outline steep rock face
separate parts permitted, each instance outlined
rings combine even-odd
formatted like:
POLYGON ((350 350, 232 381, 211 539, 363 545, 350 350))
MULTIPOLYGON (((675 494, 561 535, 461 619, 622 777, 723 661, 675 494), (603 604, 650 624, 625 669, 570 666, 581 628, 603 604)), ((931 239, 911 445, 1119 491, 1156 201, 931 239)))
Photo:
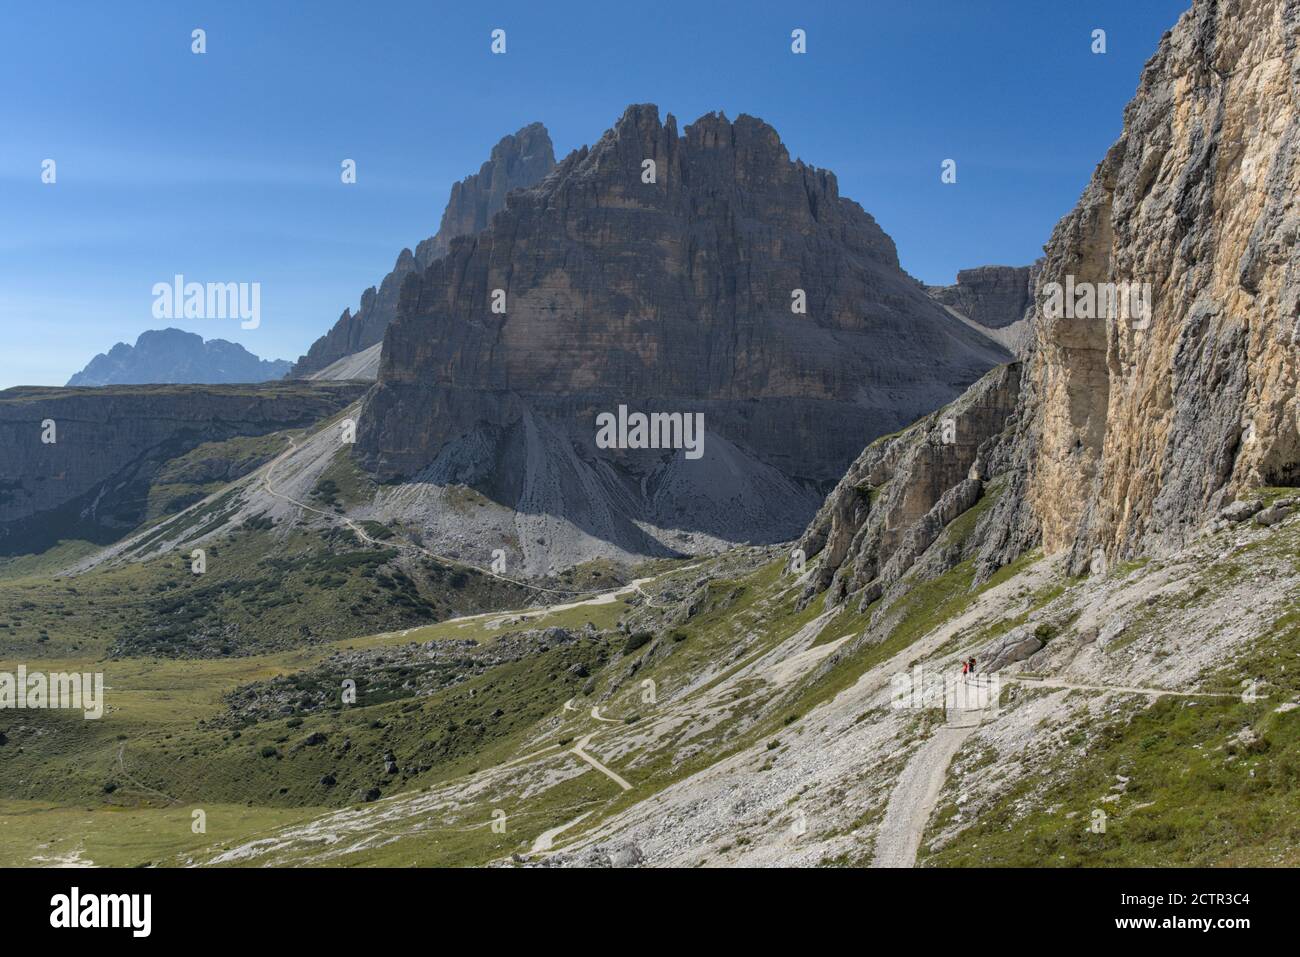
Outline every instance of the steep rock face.
POLYGON ((385 329, 395 316, 401 283, 407 274, 427 267, 431 262, 445 254, 453 237, 475 234, 485 228, 511 190, 531 186, 545 177, 556 165, 550 137, 544 126, 535 122, 498 142, 478 173, 454 184, 437 233, 418 244, 414 253, 408 248, 401 251, 391 272, 375 287, 368 288, 361 296, 360 309, 354 314, 347 308, 332 328, 293 366, 291 376, 303 379, 344 358, 381 342, 385 329))
MULTIPOLYGON (((998 493, 977 516, 963 556, 924 556, 937 572, 961 557, 977 556, 979 579, 1039 544, 1047 554, 1069 551, 1069 568, 1079 574, 1103 560, 1172 552, 1187 541, 1217 509, 1259 485, 1300 485, 1300 207, 1300 118, 1300 0, 1198 0, 1161 43, 1125 113, 1123 134, 1100 165, 1076 208, 1057 225, 1037 275, 1027 353, 1006 426, 979 448, 980 478, 997 480, 998 493), (1126 282, 1151 283, 1151 307, 1083 316, 1082 289, 1126 282), (1073 315, 1050 307, 1054 283, 1076 286, 1073 315)), ((928 422, 867 450, 803 537, 809 556, 825 552, 808 596, 829 588, 831 602, 876 593, 887 537, 881 508, 915 497, 924 504, 956 496, 966 476, 897 467, 874 505, 852 488, 866 470, 880 463, 924 460, 934 425, 928 422)), ((913 507, 894 539, 936 516, 913 507)), ((982 393, 986 379, 953 407, 982 393)))
MULTIPOLYGON (((792 161, 773 128, 752 117, 705 116, 679 134, 673 116, 662 122, 655 106, 633 106, 594 147, 573 152, 542 185, 512 194, 487 231, 452 244, 450 254, 404 284, 399 318, 386 333, 377 391, 368 399, 357 442, 366 465, 385 479, 415 474, 447 444, 483 425, 502 430, 516 426, 526 408, 594 438, 596 413, 617 407, 703 412, 708 429, 787 476, 819 483, 834 481, 867 439, 900 426, 951 398, 1007 354, 945 313, 899 267, 893 242, 858 205, 839 196, 834 174, 792 161), (807 314, 792 312, 793 290, 806 292, 807 314), (505 315, 491 311, 494 289, 505 293, 505 315), (655 182, 642 181, 647 159, 655 163, 655 182)), ((617 455, 619 465, 630 465, 638 456, 617 455)))
POLYGON ((1045 318, 1036 325, 1036 357, 1028 371, 1033 402, 1026 438, 1038 440, 1026 491, 1048 552, 1072 548, 1077 569, 1096 548, 1116 557, 1175 548, 1213 511, 1252 484, 1300 484, 1300 399, 1297 395, 1297 336, 1300 308, 1300 115, 1300 3, 1295 0, 1198 1, 1159 45, 1124 116, 1124 131, 1098 168, 1078 207, 1059 224, 1047 249, 1039 286, 1052 282, 1150 282, 1152 306, 1150 321, 1045 318))
POLYGON ((93 386, 159 383, 219 384, 268 381, 282 377, 292 365, 286 360, 262 360, 238 344, 221 339, 205 340, 199 335, 174 328, 146 331, 139 336, 134 346, 119 342, 106 354, 99 354, 82 370, 69 379, 67 386, 93 386))
POLYGON ((0 391, 0 445, 7 451, 0 463, 0 555, 40 551, 62 538, 79 538, 104 543, 140 523, 151 482, 165 463, 203 443, 306 426, 340 410, 363 392, 364 385, 323 383, 317 385, 269 383, 258 385, 200 386, 111 386, 93 390, 23 387, 0 391))
POLYGON ((1042 260, 1025 267, 987 266, 959 271, 955 285, 927 287, 929 294, 959 319, 980 330, 1019 358, 1029 351, 1035 291, 1042 260))
POLYGON ((477 173, 454 185, 436 235, 420 243, 414 255, 421 269, 447 253, 453 238, 475 235, 487 227, 495 213, 504 207, 506 194, 516 189, 526 188, 538 183, 555 168, 555 160, 553 146, 546 128, 540 123, 533 123, 504 138, 492 149, 490 157, 477 173))
POLYGON ((1000 329, 1022 320, 1033 302, 1034 288, 1037 271, 1036 266, 1015 267, 1007 266, 983 266, 959 271, 955 285, 928 287, 931 296, 943 304, 951 307, 982 326, 992 329, 1000 329))
MULTIPOLYGON (((884 437, 866 448, 833 490, 798 544, 808 557, 822 556, 805 589, 805 600, 826 590, 833 605, 854 594, 863 609, 904 576, 950 523, 977 503, 985 492, 985 484, 996 477, 1005 483, 1004 447, 1014 437, 1013 419, 1019 397, 1021 365, 1013 363, 991 371, 957 400, 896 435, 884 437)), ((951 555, 938 572, 969 555, 951 555)), ((977 552, 981 539, 972 536, 969 551, 977 552)))

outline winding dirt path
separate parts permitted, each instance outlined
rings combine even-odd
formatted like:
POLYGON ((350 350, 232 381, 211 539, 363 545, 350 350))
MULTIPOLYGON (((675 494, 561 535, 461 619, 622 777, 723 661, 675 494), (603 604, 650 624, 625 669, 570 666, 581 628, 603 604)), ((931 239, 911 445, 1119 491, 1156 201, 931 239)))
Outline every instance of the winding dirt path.
POLYGON ((977 721, 944 726, 920 747, 903 770, 889 799, 884 817, 877 835, 872 867, 913 867, 926 826, 945 782, 948 768, 954 756, 978 725, 977 721))
POLYGON ((623 778, 589 754, 584 749, 597 732, 590 732, 578 740, 570 751, 580 759, 611 779, 625 791, 632 790, 632 785, 623 778))
MULTIPOLYGON (((588 733, 576 741, 569 752, 615 782, 625 791, 632 790, 633 785, 584 750, 595 735, 599 733, 599 729, 588 733)), ((555 839, 562 833, 577 825, 595 811, 587 811, 567 823, 545 831, 536 838, 530 852, 536 854, 547 853, 553 850, 555 839)), ((599 722, 618 724, 623 722, 601 716, 598 707, 592 707, 590 717, 599 722)), ((564 703, 563 710, 573 712, 577 710, 573 704, 573 698, 564 703)))
POLYGON ((168 804, 180 803, 175 797, 144 784, 130 774, 125 765, 124 758, 126 742, 120 746, 117 758, 117 762, 120 772, 126 780, 140 790, 157 795, 167 800, 168 804))
MULTIPOLYGON (((877 836, 873 867, 913 867, 925 831, 943 788, 952 759, 970 735, 978 728, 984 717, 983 711, 955 712, 955 719, 937 732, 917 750, 900 775, 890 796, 877 836)), ((1157 698, 1163 696, 1190 697, 1239 697, 1237 693, 1221 692, 1179 691, 1158 688, 1078 683, 1056 678, 1006 674, 1000 680, 1056 690, 1086 690, 1113 693, 1136 694, 1157 698)))
POLYGON ((545 831, 537 837, 532 846, 531 853, 536 854, 548 852, 553 849, 555 838, 565 831, 575 826, 594 812, 587 811, 567 823, 545 831))
POLYGON ((1009 674, 1001 677, 1003 681, 1016 682, 1031 686, 1070 690, 1086 690, 1146 695, 1155 698, 1163 696, 1186 697, 1230 697, 1237 698, 1241 696, 1239 692, 1181 691, 1147 687, 1086 684, 1048 677, 1026 676, 1009 674))

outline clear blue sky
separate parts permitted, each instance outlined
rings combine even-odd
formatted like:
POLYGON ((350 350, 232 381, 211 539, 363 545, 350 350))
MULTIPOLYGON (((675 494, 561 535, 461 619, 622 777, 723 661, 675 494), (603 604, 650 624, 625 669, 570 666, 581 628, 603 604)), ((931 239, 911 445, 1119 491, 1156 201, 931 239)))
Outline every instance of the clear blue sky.
POLYGON ((0 384, 61 384, 97 352, 166 324, 240 342, 263 358, 295 358, 392 265, 398 251, 434 233, 451 183, 476 170, 500 136, 536 119, 548 125, 559 155, 596 140, 630 102, 653 102, 684 124, 711 110, 757 115, 775 126, 793 155, 837 173, 842 193, 860 202, 896 241, 904 268, 927 283, 951 282, 959 267, 1032 261, 1120 130, 1122 109, 1135 90, 1142 65, 1191 0, 846 0, 842 2, 459 2, 59 2, 5 2, 0 17, 0 384), (253 331, 227 320, 156 321, 150 287, 177 272, 192 280, 261 282, 263 322, 253 331), (790 53, 790 31, 807 29, 808 54, 790 53), (340 161, 357 160, 358 184, 340 184, 340 161), (489 33, 507 29, 507 55, 491 55, 489 33), (207 30, 207 54, 191 54, 191 29, 207 30), (41 161, 57 160, 57 185, 40 183, 41 161), (940 183, 940 163, 957 160, 958 184, 940 183), (1107 30, 1107 54, 1090 53, 1092 29, 1107 30))

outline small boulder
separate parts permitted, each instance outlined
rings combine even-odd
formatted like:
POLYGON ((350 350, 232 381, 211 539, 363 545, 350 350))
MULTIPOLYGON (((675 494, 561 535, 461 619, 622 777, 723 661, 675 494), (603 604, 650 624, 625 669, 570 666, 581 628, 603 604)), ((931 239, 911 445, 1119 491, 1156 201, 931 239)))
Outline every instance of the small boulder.
POLYGON ((1278 524, 1290 515, 1293 511, 1291 507, 1275 505, 1258 512, 1254 517, 1255 521, 1258 525, 1267 527, 1278 524))
POLYGON ((980 670, 987 672, 995 672, 1013 663, 1025 660, 1044 647, 1044 642, 1025 627, 1010 632, 988 649, 984 655, 987 662, 980 670))
POLYGON ((614 849, 609 855, 610 866, 617 868, 632 867, 640 866, 644 860, 644 854, 636 844, 629 843, 614 849))
POLYGON ((1103 625, 1098 634, 1097 642, 1098 646, 1104 648, 1122 635, 1127 627, 1127 620, 1122 617, 1117 616, 1112 618, 1103 625))
POLYGON ((1238 500, 1223 508, 1219 513, 1219 517, 1231 523, 1238 523, 1248 519, 1260 511, 1263 507, 1263 502, 1257 499, 1252 501, 1238 500))

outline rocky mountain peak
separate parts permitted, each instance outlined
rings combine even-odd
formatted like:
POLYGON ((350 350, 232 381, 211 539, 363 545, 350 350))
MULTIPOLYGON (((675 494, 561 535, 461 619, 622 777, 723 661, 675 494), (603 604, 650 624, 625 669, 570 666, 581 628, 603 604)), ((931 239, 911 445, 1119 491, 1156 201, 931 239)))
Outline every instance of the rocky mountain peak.
POLYGON ((834 176, 791 159, 773 128, 754 117, 708 114, 678 133, 676 120, 649 104, 631 105, 593 146, 574 151, 534 187, 515 192, 485 230, 452 243, 447 255, 405 279, 396 318, 385 334, 378 383, 360 422, 357 451, 368 468, 387 481, 422 474, 454 475, 508 508, 542 514, 644 555, 648 523, 679 547, 696 530, 721 541, 792 536, 816 507, 813 489, 835 480, 866 440, 904 425, 950 398, 1009 353, 949 315, 899 268, 893 243, 861 206, 840 197, 834 176), (680 455, 594 449, 595 414, 620 407, 704 414, 710 439, 701 463, 684 463, 680 455))
POLYGON ((489 160, 481 166, 479 172, 453 185, 437 234, 418 245, 413 258, 422 269, 446 252, 451 240, 456 237, 475 234, 487 226, 492 216, 505 205, 506 196, 513 190, 537 183, 555 167, 554 149, 548 132, 541 123, 532 123, 513 134, 505 136, 492 148, 489 160))
POLYGON ((260 382, 281 378, 291 365, 287 360, 262 360, 239 344, 220 339, 205 340, 200 335, 175 328, 148 330, 139 335, 134 346, 124 342, 117 343, 105 354, 99 354, 68 380, 68 386, 98 386, 155 383, 166 384, 182 383, 205 384, 260 382))
POLYGON ((533 123, 499 140, 478 172, 454 184, 437 233, 412 249, 403 248, 389 274, 376 286, 369 287, 361 294, 359 310, 354 314, 347 308, 333 327, 302 355, 289 374, 294 377, 310 377, 348 357, 380 343, 387 325, 395 316, 403 278, 445 255, 453 238, 477 233, 487 226, 494 214, 503 207, 510 191, 532 185, 543 179, 556 165, 549 133, 541 123, 533 123))

